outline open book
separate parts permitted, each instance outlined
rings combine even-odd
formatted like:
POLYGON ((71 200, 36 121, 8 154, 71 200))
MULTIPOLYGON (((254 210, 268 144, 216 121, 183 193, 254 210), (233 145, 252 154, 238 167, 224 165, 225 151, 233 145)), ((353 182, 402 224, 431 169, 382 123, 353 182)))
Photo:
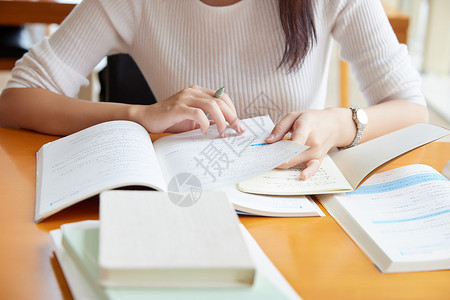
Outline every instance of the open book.
POLYGON ((248 288, 218 288, 214 289, 162 288, 155 289, 147 288, 133 288, 101 287, 98 282, 100 272, 98 259, 99 249, 99 221, 85 221, 62 225, 65 229, 63 234, 61 229, 51 230, 50 235, 55 252, 73 296, 75 300, 88 299, 132 300, 137 299, 188 299, 205 300, 209 299, 222 300, 234 299, 257 300, 263 299, 296 300, 301 299, 267 257, 253 238, 242 224, 238 224, 257 270, 253 286, 248 288))
MULTIPOLYGON (((233 184, 272 169, 305 149, 307 147, 285 140, 270 145, 263 141, 270 133, 274 125, 268 116, 242 120, 247 132, 239 136, 228 127, 228 138, 218 138, 216 126, 210 126, 207 135, 203 135, 200 130, 171 135, 159 139, 153 144, 147 131, 139 124, 128 121, 113 121, 99 124, 42 146, 37 155, 37 175, 35 221, 37 222, 66 207, 106 190, 127 186, 146 186, 157 190, 177 193, 210 190, 233 184)), ((193 200, 180 197, 180 201, 193 200)), ((190 204, 179 202, 181 206, 190 204)))
POLYGON ((382 272, 400 272, 450 269, 450 181, 431 167, 424 165, 409 165, 389 171, 373 175, 356 190, 347 194, 325 195, 317 196, 323 205, 343 228, 374 262, 382 272))
POLYGON ((353 191, 369 173, 390 160, 413 149, 450 134, 450 130, 435 125, 422 123, 413 125, 374 139, 348 149, 331 153, 324 158, 318 172, 308 180, 303 181, 299 179, 300 172, 302 168, 299 166, 286 170, 275 169, 239 183, 237 189, 248 193, 272 195, 311 195, 353 191))

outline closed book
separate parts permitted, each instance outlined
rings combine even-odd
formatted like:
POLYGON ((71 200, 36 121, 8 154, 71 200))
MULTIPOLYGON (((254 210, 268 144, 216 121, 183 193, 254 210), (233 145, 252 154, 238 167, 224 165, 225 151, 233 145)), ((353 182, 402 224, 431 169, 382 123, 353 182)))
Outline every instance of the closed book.
POLYGON ((253 286, 243 288, 208 288, 204 289, 188 288, 139 288, 101 287, 98 282, 99 268, 98 259, 99 237, 99 221, 84 221, 62 225, 61 229, 51 230, 50 236, 54 250, 62 269, 73 296, 75 300, 96 299, 123 300, 144 300, 148 299, 171 300, 175 299, 180 300, 227 300, 231 299, 236 300, 270 300, 274 299, 281 300, 299 300, 300 298, 280 273, 270 261, 243 225, 239 224, 240 229, 248 247, 257 270, 253 286))
POLYGON ((197 288, 212 287, 242 287, 252 285, 255 274, 255 268, 239 228, 239 221, 233 208, 225 193, 195 190, 198 201, 187 207, 177 205, 179 199, 168 193, 149 191, 108 191, 100 194, 99 280, 102 286, 139 287, 193 287, 197 288))

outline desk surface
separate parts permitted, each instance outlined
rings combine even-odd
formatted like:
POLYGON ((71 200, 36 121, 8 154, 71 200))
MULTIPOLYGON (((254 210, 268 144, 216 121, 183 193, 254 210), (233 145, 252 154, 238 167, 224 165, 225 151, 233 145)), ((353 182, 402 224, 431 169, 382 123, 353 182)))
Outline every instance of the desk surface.
MULTIPOLYGON (((381 274, 367 257, 352 241, 331 217, 327 213, 326 217, 292 218, 241 217, 241 221, 258 242, 267 255, 299 294, 303 299, 445 299, 450 293, 450 271, 438 271, 417 273, 381 274)), ((64 223, 79 221, 87 219, 98 219, 98 198, 92 198, 62 211, 38 224, 33 223, 35 196, 36 164, 35 153, 45 143, 55 139, 55 137, 20 130, 0 129, 0 198, 2 202, 0 213, 0 294, 2 299, 71 299, 71 295, 59 265, 52 251, 48 232, 64 223)), ((445 162, 450 159, 450 143, 435 142, 408 153, 383 168, 385 170, 411 163, 424 163, 441 170, 445 162)))

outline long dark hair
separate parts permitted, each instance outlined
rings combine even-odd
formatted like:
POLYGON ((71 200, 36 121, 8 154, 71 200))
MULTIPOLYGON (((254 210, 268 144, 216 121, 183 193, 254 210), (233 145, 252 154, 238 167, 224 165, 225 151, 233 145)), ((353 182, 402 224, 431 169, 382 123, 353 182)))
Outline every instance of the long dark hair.
POLYGON ((288 65, 290 73, 300 67, 304 61, 305 57, 317 41, 317 37, 315 28, 314 15, 313 0, 278 0, 281 24, 285 34, 285 50, 281 61, 278 67, 288 65))

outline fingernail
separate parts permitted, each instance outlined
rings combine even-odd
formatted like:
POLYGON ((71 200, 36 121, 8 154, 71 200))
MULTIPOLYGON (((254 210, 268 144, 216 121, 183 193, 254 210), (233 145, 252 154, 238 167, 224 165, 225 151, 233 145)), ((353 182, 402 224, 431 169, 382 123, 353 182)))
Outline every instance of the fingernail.
POLYGON ((221 137, 223 138, 227 137, 227 134, 226 130, 223 130, 220 134, 221 137))
POLYGON ((245 129, 240 123, 237 127, 237 132, 242 134, 243 133, 245 132, 245 129))
POLYGON ((308 171, 302 171, 301 175, 302 175, 303 180, 307 180, 308 179, 310 174, 309 173, 308 171))
POLYGON ((265 140, 274 140, 275 139, 275 135, 273 134, 272 134, 265 140))

